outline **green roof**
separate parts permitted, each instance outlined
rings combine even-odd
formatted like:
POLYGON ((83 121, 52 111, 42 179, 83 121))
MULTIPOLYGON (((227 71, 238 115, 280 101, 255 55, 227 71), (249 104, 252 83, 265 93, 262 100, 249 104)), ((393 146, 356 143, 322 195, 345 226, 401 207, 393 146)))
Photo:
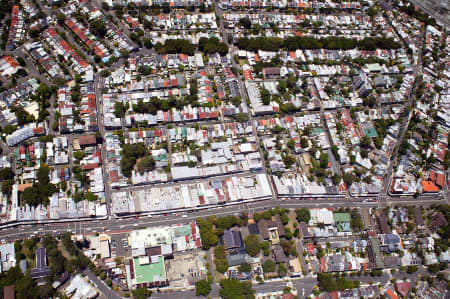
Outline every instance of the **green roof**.
POLYGON ((184 137, 188 136, 187 135, 187 128, 183 127, 181 129, 181 135, 184 137))
POLYGON ((341 222, 336 224, 338 232, 350 232, 352 231, 350 225, 350 223, 348 222, 341 222))
POLYGON ((381 256, 380 248, 380 244, 379 239, 375 238, 370 238, 371 245, 373 249, 373 251, 375 255, 375 260, 377 269, 385 268, 384 267, 384 263, 381 256))
POLYGON ((161 154, 159 155, 154 155, 153 158, 155 161, 164 161, 168 160, 167 158, 167 154, 161 154))
POLYGON ((351 221, 351 217, 349 213, 333 213, 333 218, 336 223, 343 222, 349 222, 351 221))
POLYGON ((189 236, 189 239, 192 239, 192 230, 190 226, 191 225, 183 225, 181 226, 175 227, 173 230, 175 237, 188 236, 189 236))
POLYGON ((323 132, 325 131, 321 128, 313 128, 311 134, 312 132, 312 136, 318 135, 322 133, 323 132))
POLYGON ((374 138, 378 136, 376 129, 373 127, 369 128, 365 128, 364 131, 364 135, 370 137, 374 138))
MULTIPOLYGON (((156 263, 140 264, 139 258, 135 257, 133 260, 136 284, 146 283, 150 283, 158 281, 166 281, 166 273, 165 269, 164 260, 162 256, 158 256, 157 259, 158 260, 156 263)), ((151 258, 150 259, 151 262, 151 258)))

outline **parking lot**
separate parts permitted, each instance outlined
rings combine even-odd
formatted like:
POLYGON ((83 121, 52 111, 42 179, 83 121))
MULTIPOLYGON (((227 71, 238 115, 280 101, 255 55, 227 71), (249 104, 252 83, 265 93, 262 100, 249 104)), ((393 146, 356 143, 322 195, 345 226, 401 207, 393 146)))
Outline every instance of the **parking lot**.
POLYGON ((111 234, 111 249, 112 257, 115 257, 128 256, 131 251, 129 246, 128 248, 128 243, 127 238, 128 240, 128 234, 124 233, 122 234, 111 234))

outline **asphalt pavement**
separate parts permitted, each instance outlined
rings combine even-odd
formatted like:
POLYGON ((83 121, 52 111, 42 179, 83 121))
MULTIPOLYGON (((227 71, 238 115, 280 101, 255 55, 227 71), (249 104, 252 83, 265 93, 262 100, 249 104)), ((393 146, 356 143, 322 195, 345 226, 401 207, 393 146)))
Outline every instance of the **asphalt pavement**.
POLYGON ((83 272, 96 286, 108 299, 120 299, 121 297, 115 292, 110 288, 101 280, 93 273, 88 269, 83 272))
MULTIPOLYGON (((14 240, 30 236, 32 234, 41 235, 49 233, 53 235, 66 232, 92 234, 99 232, 107 232, 111 234, 124 232, 142 227, 159 226, 163 226, 181 223, 189 223, 194 221, 199 217, 206 217, 212 215, 239 215, 244 212, 251 213, 263 211, 277 206, 290 209, 301 208, 337 208, 341 207, 345 208, 360 207, 379 207, 378 201, 364 202, 358 199, 324 199, 301 200, 291 199, 289 200, 267 200, 230 206, 212 207, 196 212, 191 212, 182 218, 181 213, 177 213, 164 215, 157 215, 150 217, 117 218, 111 217, 104 220, 87 220, 78 222, 78 224, 68 223, 51 223, 38 225, 34 224, 22 225, 11 228, 5 228, 0 231, 0 236, 1 240, 14 240)), ((445 200, 431 198, 424 200, 409 198, 400 199, 389 202, 381 202, 381 206, 396 205, 417 205, 418 201, 423 206, 446 203, 445 200)))

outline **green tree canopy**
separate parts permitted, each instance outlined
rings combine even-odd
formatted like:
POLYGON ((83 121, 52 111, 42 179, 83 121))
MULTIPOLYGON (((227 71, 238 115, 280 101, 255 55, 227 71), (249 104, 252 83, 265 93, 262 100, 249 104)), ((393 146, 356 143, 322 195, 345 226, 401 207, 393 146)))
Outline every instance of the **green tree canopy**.
POLYGON ((252 256, 257 256, 260 250, 260 241, 258 236, 254 234, 249 234, 244 240, 245 247, 248 254, 252 256))
POLYGON ((211 281, 207 280, 208 279, 204 279, 195 282, 196 296, 208 296, 211 290, 211 281))
POLYGON ((271 259, 267 259, 264 263, 262 267, 263 267, 263 271, 266 273, 271 272, 275 272, 276 268, 276 263, 271 259))
POLYGON ((138 299, 146 299, 151 296, 151 294, 152 292, 146 288, 140 287, 142 288, 138 288, 134 290, 132 290, 132 292, 133 298, 138 299))
POLYGON ((237 280, 229 279, 224 279, 219 282, 221 287, 220 294, 221 298, 226 299, 251 299, 255 298, 255 292, 252 288, 251 282, 247 281, 241 282, 237 280))
POLYGON ((214 254, 215 258, 214 260, 217 272, 223 273, 227 272, 228 268, 228 263, 226 250, 224 246, 218 246, 214 248, 214 254))
POLYGON ((297 219, 297 221, 302 222, 308 223, 311 217, 310 218, 310 213, 308 209, 304 208, 299 208, 301 209, 296 209, 297 219))
POLYGON ((337 285, 336 281, 332 276, 331 274, 327 273, 319 273, 317 277, 317 278, 319 282, 319 288, 324 291, 327 292, 332 292, 336 290, 337 290, 337 285))

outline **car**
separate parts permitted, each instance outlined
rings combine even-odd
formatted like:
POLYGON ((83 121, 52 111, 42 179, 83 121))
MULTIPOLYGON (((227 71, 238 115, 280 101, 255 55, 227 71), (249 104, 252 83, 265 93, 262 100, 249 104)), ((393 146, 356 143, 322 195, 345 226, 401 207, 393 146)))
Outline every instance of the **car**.
POLYGON ((187 218, 188 216, 187 215, 183 215, 182 218, 187 218))

